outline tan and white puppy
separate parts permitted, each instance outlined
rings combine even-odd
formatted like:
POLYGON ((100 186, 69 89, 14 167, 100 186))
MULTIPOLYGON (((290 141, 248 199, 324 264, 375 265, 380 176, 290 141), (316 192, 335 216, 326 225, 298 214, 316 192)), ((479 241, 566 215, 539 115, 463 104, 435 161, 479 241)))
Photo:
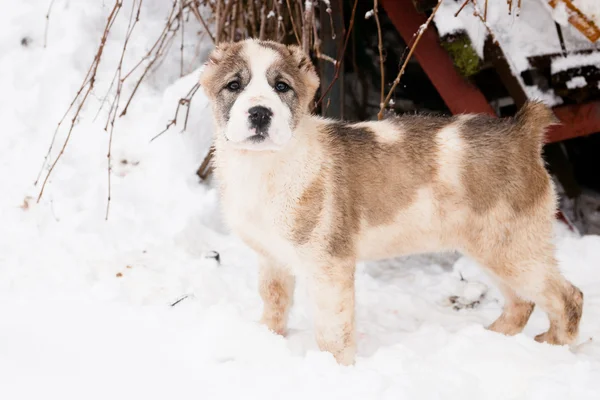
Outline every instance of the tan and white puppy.
POLYGON ((312 64, 299 48, 266 41, 249 40, 219 46, 213 51, 201 76, 202 87, 211 100, 216 127, 215 142, 215 163, 226 219, 232 229, 260 256, 259 292, 264 302, 263 322, 273 331, 284 335, 296 276, 306 277, 314 304, 316 339, 320 349, 330 351, 341 364, 353 364, 355 357, 354 277, 356 261, 388 258, 411 253, 458 250, 477 260, 494 277, 506 298, 502 314, 488 329, 511 336, 522 331, 536 303, 549 315, 550 329, 535 339, 555 344, 570 344, 577 336, 583 301, 582 292, 563 278, 557 267, 552 240, 552 227, 556 206, 554 189, 541 157, 544 130, 555 121, 552 112, 540 103, 529 103, 512 119, 497 119, 482 115, 463 115, 451 117, 402 116, 379 122, 347 123, 320 118, 308 112, 319 82, 312 64))

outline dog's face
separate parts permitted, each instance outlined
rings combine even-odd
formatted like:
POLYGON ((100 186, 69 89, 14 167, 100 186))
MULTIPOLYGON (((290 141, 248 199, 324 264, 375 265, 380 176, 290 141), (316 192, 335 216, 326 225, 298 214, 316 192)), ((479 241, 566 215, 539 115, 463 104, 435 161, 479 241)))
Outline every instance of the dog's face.
POLYGON ((300 118, 309 112, 309 105, 315 94, 319 81, 311 61, 298 46, 287 46, 273 42, 249 39, 241 42, 221 44, 212 52, 200 78, 201 86, 211 101, 218 134, 223 136, 227 144, 239 149, 256 150, 279 150, 288 143, 300 118))

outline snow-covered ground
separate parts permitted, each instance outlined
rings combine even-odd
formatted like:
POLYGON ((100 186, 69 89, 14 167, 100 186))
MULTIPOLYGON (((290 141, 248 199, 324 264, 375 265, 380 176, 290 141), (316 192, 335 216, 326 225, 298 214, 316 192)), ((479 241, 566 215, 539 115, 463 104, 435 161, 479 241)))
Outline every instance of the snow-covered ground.
MULTIPOLYGON (((453 255, 424 256, 358 265, 357 284, 359 357, 354 367, 339 367, 329 354, 319 352, 312 337, 310 303, 300 283, 287 338, 279 338, 257 323, 262 308, 256 288, 256 262, 254 254, 221 225, 215 189, 199 183, 195 173, 210 140, 211 124, 205 99, 200 92, 194 99, 187 133, 176 127, 149 143, 172 116, 178 98, 193 86, 197 71, 179 80, 180 65, 178 44, 174 45, 169 57, 141 88, 128 114, 117 122, 113 144, 112 200, 109 221, 105 221, 108 135, 104 130, 107 108, 94 118, 117 62, 126 31, 131 3, 126 0, 108 42, 95 91, 39 204, 34 201, 40 189, 34 185, 56 125, 86 74, 113 2, 108 0, 55 0, 49 24, 47 48, 43 49, 45 16, 50 0, 22 0, 5 5, 0 16, 0 116, 3 138, 0 153, 0 399, 290 399, 598 399, 600 381, 600 236, 576 237, 557 223, 558 253, 565 275, 584 291, 586 300, 579 343, 571 348, 537 344, 531 337, 547 328, 546 316, 536 311, 523 334, 510 338, 486 331, 483 327, 499 315, 502 301, 499 293, 471 260, 453 255), (212 250, 220 253, 221 265, 206 256, 212 250)), ((132 66, 153 43, 171 6, 167 1, 146 0, 125 64, 132 66)), ((189 22, 185 47, 186 73, 196 68, 211 46, 194 38, 198 27, 189 22)), ((63 142, 66 129, 57 138, 58 145, 63 142)))

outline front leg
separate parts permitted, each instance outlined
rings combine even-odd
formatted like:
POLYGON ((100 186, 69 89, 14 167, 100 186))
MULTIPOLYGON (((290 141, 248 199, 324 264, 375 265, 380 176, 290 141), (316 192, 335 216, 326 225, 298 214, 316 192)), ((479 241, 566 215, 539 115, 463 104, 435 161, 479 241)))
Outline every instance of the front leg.
POLYGON ((356 265, 354 260, 330 260, 327 264, 319 266, 311 272, 310 289, 315 308, 315 320, 316 340, 319 347, 322 351, 327 351, 333 354, 338 363, 345 365, 354 365, 356 349, 355 326, 355 295, 354 278, 356 265))
POLYGON ((295 284, 295 279, 287 270, 279 265, 269 258, 263 256, 260 261, 259 272, 259 291, 264 304, 263 314, 260 322, 264 324, 272 331, 280 335, 286 335, 288 314, 293 301, 293 295, 295 284))

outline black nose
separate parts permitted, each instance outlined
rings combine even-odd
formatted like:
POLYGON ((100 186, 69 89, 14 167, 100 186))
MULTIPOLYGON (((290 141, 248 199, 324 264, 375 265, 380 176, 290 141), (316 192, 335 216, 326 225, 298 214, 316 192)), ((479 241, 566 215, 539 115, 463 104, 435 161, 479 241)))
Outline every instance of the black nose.
POLYGON ((273 114, 272 111, 265 107, 261 106, 254 106, 248 110, 250 123, 252 127, 257 129, 257 133, 264 133, 263 130, 268 127, 270 121, 273 114))

